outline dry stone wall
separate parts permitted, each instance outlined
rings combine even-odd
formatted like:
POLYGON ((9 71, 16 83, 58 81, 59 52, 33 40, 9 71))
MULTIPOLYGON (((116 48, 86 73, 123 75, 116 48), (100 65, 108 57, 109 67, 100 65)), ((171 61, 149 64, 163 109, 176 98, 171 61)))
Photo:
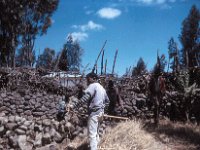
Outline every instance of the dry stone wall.
MULTIPOLYGON (((62 121, 58 121, 56 117, 57 113, 58 102, 62 97, 62 93, 67 93, 67 96, 71 96, 78 93, 76 88, 70 89, 64 89, 61 93, 57 84, 49 84, 49 79, 45 79, 43 82, 37 82, 37 84, 32 84, 36 82, 29 82, 32 87, 22 85, 27 85, 24 79, 19 81, 16 79, 8 82, 10 86, 7 90, 4 88, 0 90, 0 149, 20 149, 24 150, 31 149, 38 149, 43 146, 47 146, 52 143, 55 145, 62 142, 71 140, 78 136, 78 137, 83 138, 87 136, 87 120, 86 109, 86 105, 76 109, 76 111, 67 113, 62 121), (35 85, 40 84, 39 88, 35 85), (46 83, 44 87, 42 83, 46 83)), ((153 117, 153 107, 148 90, 149 75, 145 76, 141 76, 137 78, 128 78, 116 79, 116 86, 119 86, 121 90, 121 96, 123 100, 123 108, 117 106, 116 111, 117 115, 132 118, 143 118, 148 119, 153 117)), ((199 98, 200 100, 200 91, 197 90, 188 95, 185 95, 174 88, 170 82, 166 82, 168 87, 161 104, 161 116, 165 117, 169 117, 173 120, 180 120, 185 117, 186 112, 190 112, 190 118, 198 119, 199 115, 199 111, 197 111, 200 105, 199 98)), ((100 128, 100 132, 103 133, 106 126, 114 124, 119 120, 111 120, 105 118, 100 128)), ((74 102, 77 100, 74 96, 69 99, 74 102)))

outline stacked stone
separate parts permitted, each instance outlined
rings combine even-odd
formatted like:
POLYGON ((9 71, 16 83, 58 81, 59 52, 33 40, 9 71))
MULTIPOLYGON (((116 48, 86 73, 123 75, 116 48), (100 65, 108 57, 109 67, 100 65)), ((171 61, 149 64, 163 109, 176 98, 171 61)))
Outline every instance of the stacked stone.
POLYGON ((77 132, 71 123, 66 120, 59 122, 53 119, 35 120, 28 120, 22 117, 16 116, 6 116, 1 113, 0 122, 0 145, 1 145, 0 149, 17 149, 26 150, 35 148, 47 145, 53 143, 51 142, 59 143, 63 141, 63 139, 69 139, 71 133, 77 132))
POLYGON ((146 103, 148 99, 147 90, 147 85, 145 79, 144 81, 142 77, 140 78, 134 78, 136 79, 128 78, 124 78, 120 81, 118 86, 121 88, 121 95, 123 102, 123 109, 119 107, 116 108, 117 115, 128 117, 130 118, 139 117, 143 116, 144 114, 147 110, 146 103))
POLYGON ((62 120, 58 122, 56 116, 58 112, 58 103, 61 98, 61 96, 50 94, 45 93, 47 92, 31 94, 28 91, 23 98, 18 92, 5 92, 1 91, 0 96, 0 145, 2 145, 0 149, 21 149, 25 150, 43 146, 50 144, 53 142, 59 143, 67 139, 71 140, 78 136, 80 138, 85 138, 87 135, 87 120, 86 105, 80 108, 81 113, 75 112, 68 112, 62 120), (80 114, 84 112, 86 114, 80 114))
MULTIPOLYGON (((53 92, 48 92, 48 90, 37 91, 33 92, 29 89, 24 88, 20 83, 16 90, 12 91, 1 90, 0 93, 0 143, 0 149, 33 149, 53 143, 51 142, 59 143, 63 141, 63 139, 69 139, 71 140, 78 136, 78 137, 83 138, 87 136, 87 105, 83 105, 72 112, 68 112, 63 120, 59 122, 56 119, 58 103, 62 96, 58 95, 53 92)), ((121 88, 121 95, 124 104, 124 108, 117 107, 116 110, 118 116, 122 116, 132 118, 136 117, 141 118, 149 118, 153 116, 153 107, 149 107, 148 104, 150 101, 148 90, 148 85, 149 79, 145 76, 141 76, 136 78, 124 78, 118 81, 118 84, 121 88)), ((174 90, 166 91, 161 104, 161 115, 168 116, 175 112, 178 118, 182 118, 183 112, 188 101, 184 94, 174 89, 176 88, 169 88, 174 90)), ((194 109, 198 112, 200 104, 199 102, 200 94, 200 90, 195 92, 188 97, 194 109)), ((105 119, 100 129, 101 133, 103 133, 106 126, 113 124, 116 120, 105 119)), ((76 97, 71 97, 70 101, 77 101, 76 97)), ((172 87, 171 83, 166 82, 172 87)), ((17 85, 18 80, 15 80, 17 85)))
MULTIPOLYGON (((199 103, 200 95, 200 89, 194 86, 188 87, 188 89, 180 86, 183 85, 179 83, 175 83, 175 81, 171 79, 171 74, 170 74, 166 76, 166 88, 167 88, 166 92, 163 96, 160 105, 160 113, 161 117, 169 117, 169 118, 173 117, 173 119, 180 120, 185 120, 187 116, 185 115, 189 114, 190 119, 198 120, 198 117, 200 122, 199 112, 200 102, 199 103), (170 77, 170 80, 168 80, 168 77, 170 77), (179 86, 179 88, 176 87, 179 86)), ((122 78, 119 83, 118 81, 120 88, 121 86, 121 96, 123 100, 124 104, 124 109, 120 109, 120 107, 117 108, 117 115, 126 116, 130 118, 138 117, 139 118, 152 118, 153 116, 153 109, 154 107, 152 102, 150 98, 151 96, 148 91, 149 91, 148 87, 149 79, 149 75, 145 75, 147 76, 141 76, 134 78, 122 78)), ((182 76, 183 79, 186 76, 182 76)))
POLYGON ((31 120, 36 117, 36 118, 47 119, 52 119, 56 117, 57 112, 57 108, 58 102, 61 98, 61 96, 53 95, 45 93, 47 92, 39 93, 40 92, 33 94, 28 91, 26 91, 25 96, 21 96, 19 93, 15 92, 1 92, 0 95, 0 112, 2 112, 6 114, 7 115, 17 115, 25 118, 29 120, 31 120))

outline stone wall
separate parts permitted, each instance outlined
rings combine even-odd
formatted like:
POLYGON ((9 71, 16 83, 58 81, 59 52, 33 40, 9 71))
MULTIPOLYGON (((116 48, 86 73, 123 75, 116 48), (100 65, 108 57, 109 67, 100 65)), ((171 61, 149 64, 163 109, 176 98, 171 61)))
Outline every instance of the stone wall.
MULTIPOLYGON (((56 117, 57 111, 58 103, 62 96, 48 90, 38 90, 24 89, 19 87, 15 90, 8 90, 2 89, 0 92, 0 149, 21 149, 25 150, 30 149, 38 149, 43 146, 53 143, 57 144, 62 142, 71 140, 78 136, 78 137, 83 138, 87 136, 87 131, 86 127, 87 123, 87 115, 82 114, 86 111, 86 105, 76 109, 79 112, 68 112, 62 121, 58 121, 56 117)), ((123 100, 124 108, 116 107, 117 115, 132 118, 142 118, 149 119, 153 117, 153 108, 148 91, 148 84, 149 80, 148 77, 141 76, 137 78, 129 78, 117 79, 117 84, 115 84, 121 88, 121 95, 123 100)), ((186 111, 190 111, 192 115, 190 116, 196 119, 199 116, 195 116, 193 111, 198 109, 200 105, 199 101, 200 97, 200 90, 188 95, 185 95, 178 91, 167 89, 161 104, 161 116, 166 117, 174 116, 176 118, 182 118, 186 111)), ((119 120, 104 119, 100 130, 102 134, 107 125, 111 125, 119 120)), ((67 89, 73 93, 68 92, 67 95, 69 96, 77 93, 75 88, 72 90, 67 89)), ((71 101, 78 100, 71 96, 71 101)))

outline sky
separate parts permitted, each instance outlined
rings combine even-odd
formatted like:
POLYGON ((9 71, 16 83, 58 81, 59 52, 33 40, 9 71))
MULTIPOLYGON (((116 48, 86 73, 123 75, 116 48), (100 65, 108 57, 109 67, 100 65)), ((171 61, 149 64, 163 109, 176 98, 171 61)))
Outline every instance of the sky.
MULTIPOLYGON (((164 53, 168 61, 168 42, 172 36, 178 44, 178 48, 181 49, 181 45, 179 39, 183 20, 187 17, 191 7, 194 3, 200 10, 200 0, 60 0, 57 10, 54 13, 52 17, 52 24, 45 35, 36 38, 35 49, 37 54, 42 53, 46 47, 53 49, 57 52, 61 51, 62 48, 67 39, 68 35, 71 34, 74 40, 77 40, 84 51, 82 58, 82 65, 81 70, 88 65, 88 69, 92 68, 99 53, 105 41, 107 40, 105 47, 104 61, 107 58, 107 72, 111 73, 116 49, 118 49, 118 53, 115 68, 115 73, 122 76, 130 66, 136 66, 138 60, 141 56, 147 65, 148 70, 151 70, 156 62, 157 49, 160 55, 164 53)), ((100 74, 100 69, 101 57, 98 62, 98 71, 100 74)))

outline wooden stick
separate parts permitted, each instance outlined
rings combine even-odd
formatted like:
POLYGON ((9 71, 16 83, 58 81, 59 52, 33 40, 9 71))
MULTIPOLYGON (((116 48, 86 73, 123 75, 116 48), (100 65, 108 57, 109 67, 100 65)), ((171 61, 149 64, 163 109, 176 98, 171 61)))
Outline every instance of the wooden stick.
POLYGON ((101 148, 97 148, 100 149, 104 150, 109 149, 117 149, 115 148, 105 148, 99 147, 101 148))
POLYGON ((113 76, 114 74, 114 72, 116 61, 117 56, 118 52, 118 48, 115 53, 113 65, 112 72, 113 76))
POLYGON ((125 120, 129 120, 129 118, 125 117, 114 116, 105 114, 102 116, 109 118, 120 119, 125 120))
POLYGON ((107 40, 106 40, 101 50, 100 51, 100 52, 95 62, 92 72, 96 71, 95 70, 95 66, 97 69, 97 63, 100 56, 102 52, 103 51, 106 44, 107 40))
MULTIPOLYGON (((105 114, 102 116, 108 118, 120 119, 125 120, 129 120, 129 118, 125 117, 114 116, 105 114)), ((68 113, 70 111, 77 114, 85 116, 89 116, 87 114, 79 113, 78 111, 74 111, 72 110, 66 109, 68 113)))

